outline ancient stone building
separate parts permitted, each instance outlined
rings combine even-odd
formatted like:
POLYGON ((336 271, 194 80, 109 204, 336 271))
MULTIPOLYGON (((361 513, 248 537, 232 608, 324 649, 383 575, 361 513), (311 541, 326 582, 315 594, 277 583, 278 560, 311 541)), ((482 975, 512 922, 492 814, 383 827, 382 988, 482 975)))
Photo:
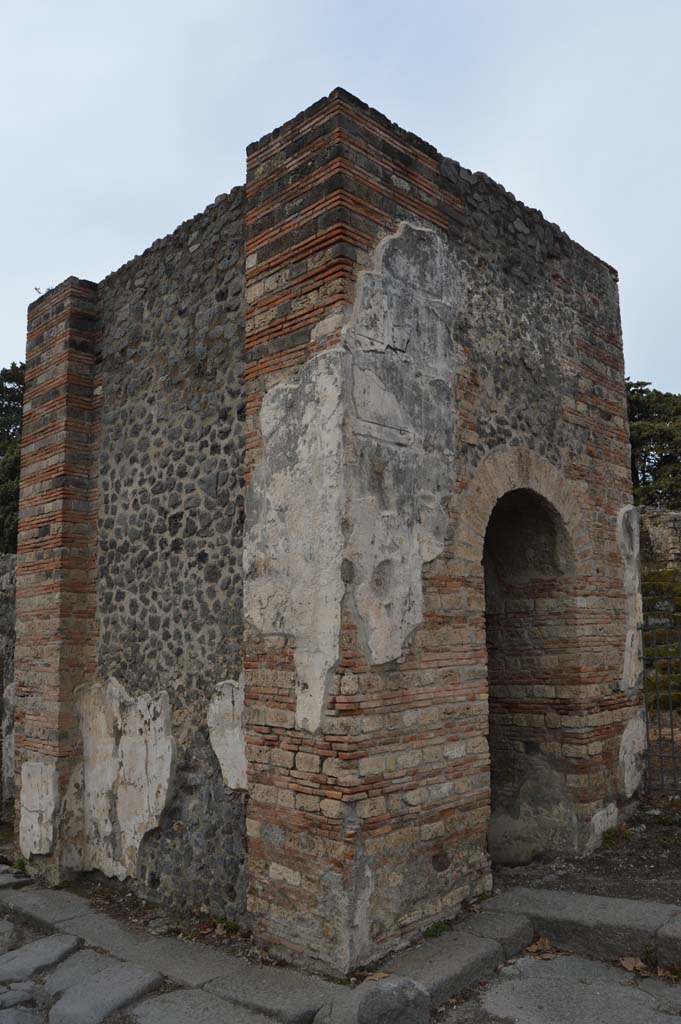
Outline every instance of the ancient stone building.
POLYGON ((483 174, 473 174, 339 89, 248 149, 247 181, 98 284, 71 277, 29 307, 17 594, 16 733, 20 848, 32 869, 54 879, 88 868, 137 883, 166 902, 208 908, 248 924, 262 943, 287 958, 341 973, 397 947, 490 886, 490 862, 592 848, 637 790, 641 741, 637 520, 632 505, 616 272, 483 174))

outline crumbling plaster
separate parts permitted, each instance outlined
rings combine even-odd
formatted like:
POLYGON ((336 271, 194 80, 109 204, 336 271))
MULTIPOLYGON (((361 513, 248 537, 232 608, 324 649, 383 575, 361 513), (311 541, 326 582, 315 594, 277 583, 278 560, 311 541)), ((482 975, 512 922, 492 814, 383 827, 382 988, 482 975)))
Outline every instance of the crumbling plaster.
POLYGON ((21 800, 19 830, 19 847, 23 856, 27 858, 38 855, 45 855, 51 852, 55 836, 56 817, 58 806, 58 789, 57 770, 55 765, 41 762, 25 762, 21 767, 21 800))
POLYGON ((263 454, 248 495, 244 559, 244 615, 264 634, 293 636, 298 685, 296 717, 297 726, 314 732, 320 726, 328 680, 339 655, 342 604, 345 597, 354 604, 369 663, 377 666, 400 656, 406 639, 423 618, 422 567, 442 553, 453 477, 455 356, 452 330, 463 304, 464 280, 452 251, 437 231, 404 223, 377 247, 373 268, 359 275, 353 312, 342 333, 342 344, 309 360, 294 383, 279 383, 266 394, 261 411, 263 454))
MULTIPOLYGON (((172 788, 175 766, 175 743, 171 733, 170 703, 167 693, 132 697, 114 677, 104 683, 97 683, 82 694, 80 705, 83 746, 82 785, 72 787, 70 791, 82 800, 82 834, 80 842, 83 869, 99 869, 107 876, 121 879, 135 875, 139 847, 146 833, 158 826, 172 788)), ((80 817, 77 813, 71 816, 74 821, 80 817)))
POLYGON ((243 674, 239 680, 225 680, 218 684, 213 697, 208 707, 207 722, 211 745, 218 759, 225 784, 229 789, 247 789, 247 764, 243 723, 244 693, 244 681, 243 674))

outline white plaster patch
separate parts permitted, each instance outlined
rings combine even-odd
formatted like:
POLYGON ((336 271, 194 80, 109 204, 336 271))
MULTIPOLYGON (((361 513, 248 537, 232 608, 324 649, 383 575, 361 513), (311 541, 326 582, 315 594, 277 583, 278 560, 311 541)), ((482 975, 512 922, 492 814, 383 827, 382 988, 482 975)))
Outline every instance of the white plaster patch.
POLYGON ((619 754, 620 777, 624 793, 627 798, 631 798, 640 786, 643 778, 643 757, 646 747, 647 741, 645 720, 643 711, 629 721, 622 735, 619 754))
POLYGON ((642 601, 640 581, 640 518, 638 509, 628 504, 619 510, 617 518, 617 533, 618 545, 624 565, 624 586, 626 598, 626 621, 627 629, 620 689, 629 690, 640 687, 643 667, 642 656, 642 638, 639 626, 642 622, 642 601))
POLYGON ((352 320, 344 332, 344 340, 352 356, 351 391, 349 397, 352 450, 347 469, 348 519, 351 527, 346 556, 353 566, 353 592, 371 663, 380 664, 399 658, 408 635, 423 621, 422 567, 443 551, 453 476, 455 359, 453 330, 463 303, 464 279, 444 238, 434 231, 403 224, 397 234, 386 238, 377 249, 374 269, 360 275, 352 320))
POLYGON ((343 553, 342 512, 342 440, 344 352, 333 348, 309 361, 294 384, 278 384, 265 396, 260 415, 264 450, 249 489, 244 544, 244 605, 246 618, 264 634, 292 636, 295 640, 295 662, 298 679, 296 726, 313 732, 319 728, 329 675, 339 656, 341 609, 344 587, 341 576, 343 553))
POLYGON ((21 780, 19 844, 22 855, 27 859, 32 856, 49 854, 53 846, 55 835, 55 817, 58 805, 58 783, 56 765, 39 762, 27 762, 22 765, 21 780))
POLYGON ((105 684, 98 683, 84 692, 81 698, 81 723, 83 740, 82 839, 84 869, 100 869, 104 874, 122 879, 135 874, 138 849, 146 832, 158 826, 171 789, 175 764, 175 744, 171 734, 171 715, 168 695, 131 697, 116 679, 112 678, 105 684))
POLYGON ((218 759, 225 784, 230 789, 247 789, 247 764, 245 742, 243 731, 244 682, 243 677, 239 680, 226 680, 219 683, 207 710, 207 722, 211 744, 218 759))
POLYGON ((587 841, 585 849, 586 853, 592 852, 599 844, 604 833, 617 825, 619 816, 616 803, 609 803, 598 811, 592 818, 590 829, 590 835, 587 841))
MULTIPOLYGON (((445 239, 436 231, 405 225, 377 247, 375 268, 360 275, 352 319, 341 333, 342 343, 307 362, 294 382, 275 385, 264 397, 260 413, 263 453, 248 490, 244 544, 244 607, 246 619, 264 635, 292 637, 297 677, 296 727, 315 732, 320 726, 329 680, 339 657, 342 604, 347 580, 358 615, 368 660, 378 665, 399 657, 407 637, 423 620, 422 569, 443 551, 453 477, 455 367, 453 330, 463 302, 464 280, 445 239)), ((339 330, 337 317, 319 324, 320 333, 339 330)))

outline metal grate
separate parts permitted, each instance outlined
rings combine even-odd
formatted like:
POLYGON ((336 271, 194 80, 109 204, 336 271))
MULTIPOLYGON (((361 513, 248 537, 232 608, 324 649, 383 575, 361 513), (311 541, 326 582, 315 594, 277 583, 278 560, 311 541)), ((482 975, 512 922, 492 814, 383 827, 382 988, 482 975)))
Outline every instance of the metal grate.
POLYGON ((671 792, 681 792, 681 625, 649 624, 643 626, 643 637, 646 723, 647 735, 647 785, 649 790, 671 792))

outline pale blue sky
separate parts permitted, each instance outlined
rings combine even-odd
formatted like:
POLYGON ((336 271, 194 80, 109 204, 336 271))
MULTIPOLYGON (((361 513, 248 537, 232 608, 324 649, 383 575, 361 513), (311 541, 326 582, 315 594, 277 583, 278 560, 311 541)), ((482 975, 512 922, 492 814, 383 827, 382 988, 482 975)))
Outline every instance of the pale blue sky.
POLYGON ((35 294, 71 274, 97 280, 245 178, 245 146, 340 84, 472 170, 483 170, 619 270, 627 372, 661 388, 681 391, 681 305, 677 298, 681 219, 680 186, 681 4, 676 0, 612 0, 444 2, 284 0, 117 0, 26 0, 21 4, 4 3, 0 35, 0 92, 3 116, 0 185, 4 237, 0 269, 0 365, 24 356, 25 307, 35 294))

